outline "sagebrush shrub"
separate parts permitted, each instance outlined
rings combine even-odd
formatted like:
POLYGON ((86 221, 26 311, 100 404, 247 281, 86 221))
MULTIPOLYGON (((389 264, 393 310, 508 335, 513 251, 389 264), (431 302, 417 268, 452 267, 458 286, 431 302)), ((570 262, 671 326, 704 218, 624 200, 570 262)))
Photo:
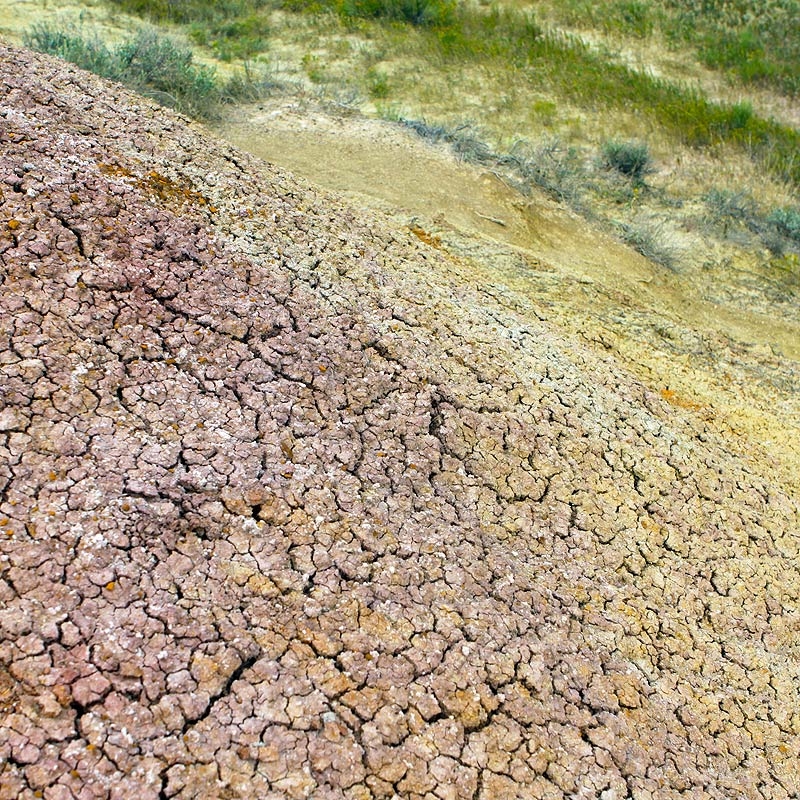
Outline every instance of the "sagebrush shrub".
POLYGON ((142 30, 113 48, 109 48, 95 36, 83 36, 79 30, 61 30, 45 23, 33 27, 24 37, 25 46, 62 58, 103 77, 121 82, 161 103, 196 116, 207 116, 220 99, 215 71, 211 68, 194 64, 192 52, 153 30, 142 30))
POLYGON ((643 184, 645 176, 653 171, 650 153, 646 143, 625 141, 607 141, 602 148, 602 155, 606 166, 617 171, 630 178, 635 183, 639 185, 643 184))
POLYGON ((767 216, 767 221, 771 223, 781 234, 795 241, 800 242, 800 207, 786 207, 776 209, 767 216))

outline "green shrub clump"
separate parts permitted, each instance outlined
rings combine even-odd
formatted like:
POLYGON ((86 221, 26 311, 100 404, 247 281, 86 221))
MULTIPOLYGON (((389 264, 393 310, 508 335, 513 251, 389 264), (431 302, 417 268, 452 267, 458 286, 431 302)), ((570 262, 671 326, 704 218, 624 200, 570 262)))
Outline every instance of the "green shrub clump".
POLYGON ((108 79, 123 83, 142 94, 193 116, 207 116, 219 99, 215 71, 211 68, 194 64, 191 51, 181 47, 171 39, 150 30, 143 30, 111 49, 95 36, 86 38, 76 31, 64 31, 45 24, 40 24, 33 27, 23 38, 26 46, 61 58, 108 79))
POLYGON ((602 155, 606 166, 628 177, 637 185, 643 185, 645 176, 653 171, 650 153, 646 143, 632 142, 608 141, 602 146, 602 155))
POLYGON ((776 209, 767 216, 767 221, 771 223, 781 235, 800 243, 800 207, 786 207, 776 209))
POLYGON ((343 16, 348 17, 383 19, 409 23, 418 26, 445 26, 453 22, 455 10, 455 3, 450 0, 342 0, 339 9, 343 16))

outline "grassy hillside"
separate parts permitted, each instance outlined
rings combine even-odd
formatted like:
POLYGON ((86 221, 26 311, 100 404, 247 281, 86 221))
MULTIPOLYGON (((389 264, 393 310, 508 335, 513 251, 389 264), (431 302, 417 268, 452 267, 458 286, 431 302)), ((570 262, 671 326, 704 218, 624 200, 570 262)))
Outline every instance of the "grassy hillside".
MULTIPOLYGON (((105 52, 108 73, 186 111, 212 117, 225 102, 241 102, 272 90, 316 96, 339 106, 403 124, 427 138, 448 142, 459 157, 502 172, 523 194, 540 187, 669 269, 721 270, 740 261, 763 276, 766 285, 791 300, 800 279, 800 135, 796 108, 800 82, 800 4, 797 0, 670 2, 627 0, 484 4, 449 0, 226 0, 220 4, 193 0, 108 0, 109 14, 130 14, 180 37, 205 64, 216 62, 216 73, 191 61, 192 51, 163 62, 179 66, 173 72, 141 63, 164 53, 144 53, 135 37, 105 52)), ((46 23, 28 35, 29 44, 81 61, 80 31, 65 45, 64 30, 46 23)))
MULTIPOLYGON (((393 93, 389 74, 393 62, 410 62, 411 72, 435 78, 479 67, 486 90, 501 93, 511 82, 522 83, 567 105, 591 112, 634 112, 648 126, 657 126, 679 142, 694 147, 731 143, 744 148, 780 176, 796 184, 800 181, 797 153, 800 137, 795 128, 758 115, 747 100, 732 104, 715 101, 698 89, 622 62, 604 46, 595 47, 572 31, 586 28, 619 41, 619 37, 654 40, 660 45, 690 46, 700 61, 748 84, 758 85, 793 96, 800 91, 800 4, 793 0, 771 3, 674 2, 656 5, 636 0, 590 3, 579 0, 517 8, 506 5, 477 5, 449 0, 231 0, 214 4, 197 0, 110 0, 114 6, 157 22, 185 25, 192 40, 226 60, 252 57, 268 49, 273 28, 284 39, 283 27, 306 33, 306 44, 323 45, 320 53, 309 51, 302 60, 312 81, 341 80, 335 61, 346 63, 354 53, 368 66, 362 80, 348 81, 371 96, 388 100, 393 93), (543 24, 543 20, 557 23, 558 28, 543 24), (331 53, 325 40, 336 45, 331 53)), ((398 74, 398 95, 402 98, 404 78, 398 74)), ((549 112, 548 103, 539 104, 539 112, 549 112)))

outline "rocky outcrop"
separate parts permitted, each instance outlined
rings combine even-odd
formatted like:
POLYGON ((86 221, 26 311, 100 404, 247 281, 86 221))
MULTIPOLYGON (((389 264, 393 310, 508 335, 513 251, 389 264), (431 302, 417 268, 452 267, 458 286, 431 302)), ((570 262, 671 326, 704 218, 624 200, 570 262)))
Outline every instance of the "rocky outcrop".
POLYGON ((15 49, 0 50, 0 262, 0 709, 0 798, 464 798, 785 798, 797 795, 800 765, 798 508, 757 464, 747 462, 697 415, 646 390, 613 362, 537 320, 535 305, 494 287, 474 286, 467 266, 209 137, 201 128, 68 66, 15 49))

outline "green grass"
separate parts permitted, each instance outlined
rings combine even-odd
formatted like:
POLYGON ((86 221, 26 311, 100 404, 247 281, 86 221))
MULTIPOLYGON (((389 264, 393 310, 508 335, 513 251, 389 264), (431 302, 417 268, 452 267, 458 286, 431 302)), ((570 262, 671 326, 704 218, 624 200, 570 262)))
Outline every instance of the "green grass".
POLYGON ((709 67, 731 71, 743 82, 765 85, 791 95, 800 94, 800 2, 796 0, 707 0, 698 3, 691 0, 670 0, 665 3, 664 30, 673 40, 688 43, 694 47, 702 61, 709 67))
POLYGON ((370 19, 411 24, 422 27, 438 27, 450 25, 456 17, 456 0, 276 0, 279 6, 290 11, 318 14, 322 12, 336 13, 344 20, 370 19))
POLYGON ((266 12, 270 9, 267 0, 222 0, 216 3, 205 0, 108 0, 110 5, 124 12, 141 17, 153 23, 174 23, 188 26, 192 39, 202 46, 210 47, 221 60, 245 59, 263 51, 268 46, 269 28, 266 12))
POLYGON ((674 45, 689 46, 706 66, 732 73, 739 81, 765 86, 790 95, 800 94, 800 0, 654 0, 553 0, 542 4, 549 17, 564 26, 598 30, 612 37, 618 34, 635 38, 648 38, 657 33, 674 45))
POLYGON ((216 23, 229 22, 245 18, 262 9, 269 7, 267 0, 217 0, 213 3, 206 0, 109 0, 110 4, 120 10, 133 15, 147 18, 155 22, 169 22, 181 24, 200 22, 216 23))
POLYGON ((213 3, 202 0, 108 0, 112 5, 128 13, 146 18, 154 22, 167 22, 193 25, 198 30, 206 30, 209 37, 221 37, 240 42, 248 37, 255 42, 262 33, 266 37, 268 30, 262 10, 277 6, 293 11, 307 11, 315 13, 333 11, 346 18, 378 19, 403 22, 423 26, 448 25, 454 17, 456 6, 455 0, 277 0, 271 3, 267 0, 225 0, 213 3))

